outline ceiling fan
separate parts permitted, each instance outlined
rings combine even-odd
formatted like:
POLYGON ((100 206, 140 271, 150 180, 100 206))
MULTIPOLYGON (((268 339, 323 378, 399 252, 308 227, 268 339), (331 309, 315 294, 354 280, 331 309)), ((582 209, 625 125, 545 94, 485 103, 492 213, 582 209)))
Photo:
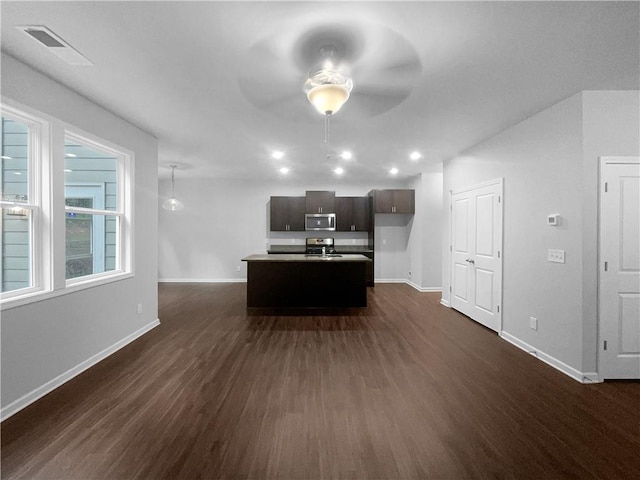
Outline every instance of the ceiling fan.
POLYGON ((248 53, 248 61, 243 63, 238 80, 239 87, 248 101, 258 108, 283 118, 300 121, 306 118, 313 119, 309 101, 327 118, 334 114, 348 101, 348 106, 341 110, 341 116, 353 120, 368 118, 384 113, 403 102, 409 95, 417 82, 422 71, 422 65, 414 48, 404 36, 384 26, 362 22, 350 22, 314 23, 306 25, 302 22, 294 28, 283 28, 253 44, 248 53))

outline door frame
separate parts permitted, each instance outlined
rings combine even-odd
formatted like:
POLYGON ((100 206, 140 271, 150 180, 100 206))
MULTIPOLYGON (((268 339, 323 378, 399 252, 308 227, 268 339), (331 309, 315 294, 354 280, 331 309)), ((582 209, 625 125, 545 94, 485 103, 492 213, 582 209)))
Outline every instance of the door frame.
POLYGON ((601 300, 603 275, 601 269, 603 260, 602 243, 602 211, 603 193, 604 185, 602 180, 604 167, 607 163, 626 164, 638 164, 640 157, 632 156, 599 156, 598 173, 598 183, 597 192, 598 196, 597 215, 597 287, 596 302, 597 306, 596 311, 597 322, 596 343, 596 364, 598 380, 603 382, 603 379, 601 347, 603 335, 602 330, 601 300))
POLYGON ((453 280, 453 254, 452 249, 454 224, 453 223, 453 196, 462 193, 489 186, 498 185, 500 190, 499 197, 500 207, 498 211, 499 219, 500 231, 497 239, 499 242, 500 261, 498 270, 499 274, 499 284, 497 288, 499 297, 498 301, 499 311, 499 323, 497 333, 500 337, 503 327, 503 276, 504 254, 504 176, 499 178, 449 191, 449 210, 448 214, 449 220, 449 252, 448 256, 449 272, 449 298, 448 307, 453 308, 452 290, 453 280))

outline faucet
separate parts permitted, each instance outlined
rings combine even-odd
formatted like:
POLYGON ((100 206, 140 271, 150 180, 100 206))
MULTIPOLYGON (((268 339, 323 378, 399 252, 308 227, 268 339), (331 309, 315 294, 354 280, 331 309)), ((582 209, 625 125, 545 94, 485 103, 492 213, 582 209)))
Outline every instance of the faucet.
POLYGON ((322 248, 322 256, 326 256, 326 248, 324 245, 322 248))

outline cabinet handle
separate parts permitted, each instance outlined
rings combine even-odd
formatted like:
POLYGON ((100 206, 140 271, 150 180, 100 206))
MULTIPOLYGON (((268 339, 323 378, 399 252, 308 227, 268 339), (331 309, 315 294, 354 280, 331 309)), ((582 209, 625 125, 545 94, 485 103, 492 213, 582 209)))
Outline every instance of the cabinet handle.
POLYGON ((319 207, 318 210, 319 213, 322 213, 322 207, 319 207))

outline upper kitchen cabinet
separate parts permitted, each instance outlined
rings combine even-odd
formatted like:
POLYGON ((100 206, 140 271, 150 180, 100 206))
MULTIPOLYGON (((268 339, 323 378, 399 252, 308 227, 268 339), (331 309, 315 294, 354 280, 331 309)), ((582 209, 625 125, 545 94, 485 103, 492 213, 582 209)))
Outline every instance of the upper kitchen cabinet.
POLYGON ((369 197, 335 197, 336 231, 368 231, 370 227, 370 216, 369 197))
POLYGON ((335 213, 335 191, 306 191, 306 213, 310 214, 327 213, 335 213))
POLYGON ((270 199, 270 231, 305 231, 305 226, 304 222, 305 218, 305 209, 306 197, 294 197, 272 196, 270 199))
POLYGON ((370 194, 374 199, 374 213, 386 213, 409 214, 415 214, 415 191, 406 189, 386 189, 384 190, 373 190, 370 194))

